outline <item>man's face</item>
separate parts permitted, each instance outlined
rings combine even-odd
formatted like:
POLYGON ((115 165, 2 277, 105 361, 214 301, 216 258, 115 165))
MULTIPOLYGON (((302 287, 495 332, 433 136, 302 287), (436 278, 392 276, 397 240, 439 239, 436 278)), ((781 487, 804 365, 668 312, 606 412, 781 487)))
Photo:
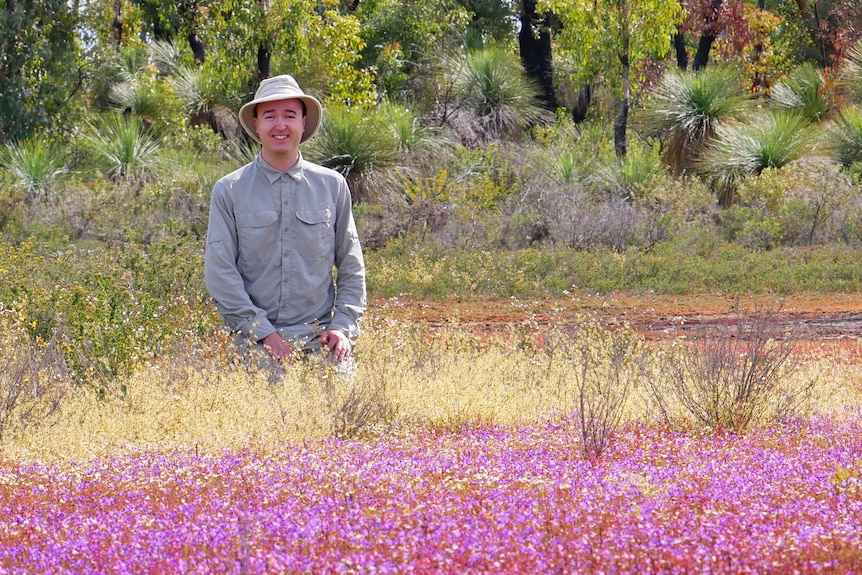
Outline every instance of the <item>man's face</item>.
POLYGON ((256 129, 264 151, 277 156, 292 157, 296 155, 305 127, 306 121, 303 104, 299 99, 289 99, 262 103, 257 106, 257 114, 254 120, 256 129))

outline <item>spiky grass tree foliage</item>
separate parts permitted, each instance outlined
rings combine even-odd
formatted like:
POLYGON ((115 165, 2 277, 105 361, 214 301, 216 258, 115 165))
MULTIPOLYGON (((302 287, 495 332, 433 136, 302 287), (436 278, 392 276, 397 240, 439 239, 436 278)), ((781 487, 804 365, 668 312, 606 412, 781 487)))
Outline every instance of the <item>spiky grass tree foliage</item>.
POLYGON ((862 108, 855 106, 848 106, 841 109, 833 119, 825 134, 828 149, 836 160, 843 165, 848 166, 858 162, 862 162, 862 108))
POLYGON ((378 112, 359 107, 348 108, 339 104, 332 104, 327 107, 319 133, 308 143, 305 153, 311 160, 341 172, 347 179, 355 202, 385 201, 396 197, 397 171, 402 158, 399 139, 395 135, 391 127, 378 112))
POLYGON ((63 152, 59 147, 42 139, 33 138, 24 141, 5 144, 0 150, 0 166, 10 171, 23 189, 28 201, 46 199, 58 176, 66 172, 63 152))
POLYGON ((134 116, 125 117, 118 113, 107 113, 90 124, 90 131, 86 136, 86 141, 94 152, 105 164, 106 175, 110 178, 126 178, 142 174, 157 165, 160 143, 143 124, 141 120, 134 116))
POLYGON ((651 130, 668 140, 663 160, 677 176, 691 167, 710 140, 721 123, 738 117, 749 108, 750 100, 745 94, 735 72, 727 68, 717 67, 694 72, 689 72, 674 70, 667 73, 646 100, 644 121, 651 130))
POLYGON ((190 66, 178 66, 170 80, 174 94, 184 114, 188 117, 191 126, 208 126, 213 132, 217 133, 230 140, 241 138, 241 129, 236 114, 233 110, 239 107, 238 102, 234 102, 232 98, 224 94, 221 89, 203 69, 190 66))
POLYGON ((830 85, 821 69, 813 63, 808 62, 796 68, 781 82, 773 86, 770 96, 770 101, 773 106, 797 112, 812 122, 820 122, 835 108, 831 95, 830 85))
POLYGON ((757 116, 747 123, 722 124, 716 127, 715 138, 698 162, 700 171, 713 180, 719 195, 719 201, 723 206, 732 203, 734 185, 745 175, 758 175, 767 168, 780 168, 806 155, 813 145, 808 128, 810 124, 808 119, 800 113, 783 110, 771 110, 757 116))
POLYGON ((470 142, 485 142, 501 137, 516 137, 535 124, 553 120, 552 115, 540 105, 540 88, 525 74, 517 56, 497 47, 490 47, 477 50, 471 50, 463 61, 450 62, 449 67, 454 81, 455 109, 449 117, 450 122, 463 140, 470 142))
POLYGON ((848 91, 852 98, 858 101, 862 101, 862 39, 847 51, 846 55, 841 64, 839 79, 840 84, 848 91))

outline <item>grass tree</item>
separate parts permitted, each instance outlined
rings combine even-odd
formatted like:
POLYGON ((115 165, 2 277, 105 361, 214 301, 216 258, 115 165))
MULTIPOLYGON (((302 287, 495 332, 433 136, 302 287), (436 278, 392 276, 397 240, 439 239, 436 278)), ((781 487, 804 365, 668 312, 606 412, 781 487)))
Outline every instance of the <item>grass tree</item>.
POLYGON ((715 138, 698 162, 699 169, 715 183, 721 205, 727 206, 733 203, 735 186, 742 177, 749 175, 758 175, 767 168, 781 168, 807 154, 813 147, 808 118, 797 112, 782 110, 769 110, 745 123, 741 122, 717 125, 715 138))
POLYGON ((232 110, 239 109, 239 103, 223 92, 223 88, 205 69, 195 66, 187 66, 183 65, 177 67, 170 80, 173 91, 182 111, 188 118, 192 126, 204 125, 209 126, 212 131, 221 135, 227 139, 236 139, 240 136, 241 130, 236 113, 232 110))
POLYGON ((306 152, 310 159, 340 172, 347 178, 355 202, 382 201, 394 196, 398 181, 397 173, 402 157, 399 139, 383 116, 375 111, 360 107, 349 108, 339 104, 329 104, 320 131, 307 145, 306 152))
POLYGON ((858 101, 862 100, 862 39, 848 50, 844 58, 841 63, 839 75, 839 82, 854 100, 858 101))
POLYGON ((773 106, 797 112, 812 122, 819 122, 827 117, 834 107, 832 96, 831 84, 827 79, 823 71, 813 63, 807 62, 794 69, 784 80, 773 86, 770 96, 770 101, 773 106))
POLYGON ((158 153, 161 147, 160 143, 135 115, 126 117, 117 113, 107 113, 91 123, 90 130, 85 138, 87 143, 97 156, 105 165, 106 175, 110 178, 128 178, 154 167, 158 161, 158 153))
POLYGON ((66 171, 63 152, 58 146, 40 138, 32 138, 27 140, 5 144, 0 150, 0 165, 11 172, 24 191, 25 197, 28 201, 48 199, 50 190, 56 182, 57 177, 66 171))
POLYGON ((645 103, 645 122, 652 132, 667 140, 663 160, 677 176, 690 169, 721 123, 738 117, 749 108, 750 99, 745 95, 735 72, 726 67, 715 67, 693 72, 674 70, 667 72, 656 87, 649 93, 645 103))
POLYGON ((837 113, 826 132, 825 138, 830 151, 837 161, 843 165, 848 166, 862 161, 862 108, 852 105, 843 108, 837 113))
POLYGON ((551 120, 549 113, 541 104, 541 90, 525 73, 517 56, 498 47, 493 46, 469 51, 464 60, 456 59, 449 62, 449 72, 454 79, 452 107, 444 117, 465 142, 485 142, 502 137, 516 137, 537 123, 551 120))

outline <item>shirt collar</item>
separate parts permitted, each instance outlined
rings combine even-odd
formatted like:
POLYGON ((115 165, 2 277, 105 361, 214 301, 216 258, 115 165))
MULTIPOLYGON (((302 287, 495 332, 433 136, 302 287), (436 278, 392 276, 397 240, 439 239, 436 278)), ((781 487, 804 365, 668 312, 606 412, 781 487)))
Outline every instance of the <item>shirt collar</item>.
POLYGON ((288 176, 298 182, 303 179, 304 169, 304 161, 301 151, 299 155, 297 162, 286 172, 277 169, 272 166, 263 159, 261 153, 256 157, 255 162, 257 167, 268 180, 270 184, 273 184, 284 175, 288 176))

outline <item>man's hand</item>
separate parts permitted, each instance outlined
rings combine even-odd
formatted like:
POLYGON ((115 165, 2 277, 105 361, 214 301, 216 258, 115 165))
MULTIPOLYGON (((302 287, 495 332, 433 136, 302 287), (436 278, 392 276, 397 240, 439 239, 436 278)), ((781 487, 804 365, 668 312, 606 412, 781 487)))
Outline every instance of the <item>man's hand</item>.
POLYGON ((293 358, 293 347, 290 342, 284 340, 277 332, 274 332, 264 338, 261 342, 266 350, 273 358, 278 360, 285 359, 289 360, 293 358))
POLYGON ((320 339, 321 344, 329 348, 331 360, 335 363, 339 363, 349 358, 351 351, 351 345, 349 340, 343 332, 337 329, 326 330, 321 336, 320 339))

